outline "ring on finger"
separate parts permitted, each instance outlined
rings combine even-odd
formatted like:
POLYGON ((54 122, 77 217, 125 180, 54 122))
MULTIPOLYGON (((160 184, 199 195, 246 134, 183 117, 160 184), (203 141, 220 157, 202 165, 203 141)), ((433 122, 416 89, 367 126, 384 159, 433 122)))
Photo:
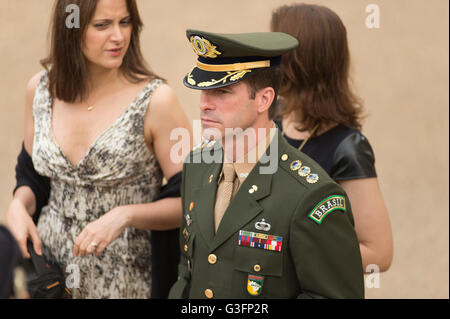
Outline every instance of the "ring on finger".
POLYGON ((89 246, 90 247, 91 246, 95 248, 99 245, 98 244, 96 241, 92 241, 89 246))

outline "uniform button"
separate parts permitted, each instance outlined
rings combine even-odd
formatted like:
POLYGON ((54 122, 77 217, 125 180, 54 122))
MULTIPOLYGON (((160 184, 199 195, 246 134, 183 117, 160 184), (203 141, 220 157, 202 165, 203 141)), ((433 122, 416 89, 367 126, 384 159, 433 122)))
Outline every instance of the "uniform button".
POLYGON ((184 245, 184 251, 187 252, 188 250, 188 246, 186 245, 184 245))
POLYGON ((257 266, 256 264, 253 268, 255 272, 259 272, 261 270, 261 266, 257 264, 257 266))
POLYGON ((217 256, 213 254, 210 254, 208 257, 208 262, 211 264, 215 264, 217 261, 217 256))
POLYGON ((287 154, 283 154, 281 158, 282 160, 283 161, 289 160, 288 159, 288 155, 287 154))
POLYGON ((210 289, 206 289, 205 292, 204 291, 206 297, 210 299, 214 297, 213 291, 210 289))

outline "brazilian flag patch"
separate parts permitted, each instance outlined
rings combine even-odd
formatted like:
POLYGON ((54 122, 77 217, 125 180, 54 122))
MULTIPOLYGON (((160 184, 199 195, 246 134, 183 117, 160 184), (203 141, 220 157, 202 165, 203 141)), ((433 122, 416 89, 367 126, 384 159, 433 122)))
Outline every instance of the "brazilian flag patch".
POLYGON ((261 294, 264 280, 264 277, 262 276, 250 275, 249 273, 248 277, 247 288, 248 293, 253 296, 257 296, 261 294))
POLYGON ((315 207, 310 213, 308 217, 317 223, 321 224, 327 215, 332 212, 336 210, 340 210, 344 212, 347 212, 345 197, 341 195, 333 195, 326 198, 319 203, 315 207))

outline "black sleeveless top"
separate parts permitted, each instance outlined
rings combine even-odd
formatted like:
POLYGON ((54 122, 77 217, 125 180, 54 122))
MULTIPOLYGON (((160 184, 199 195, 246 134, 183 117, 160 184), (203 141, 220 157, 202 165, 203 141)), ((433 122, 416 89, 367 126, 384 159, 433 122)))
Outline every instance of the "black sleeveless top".
MULTIPOLYGON (((347 127, 343 125, 338 125, 318 136, 310 138, 304 146, 302 151, 322 166, 325 170, 335 181, 377 177, 376 171, 374 166, 375 160, 373 150, 365 136, 358 130, 347 127)), ((303 140, 297 140, 284 135, 289 144, 296 148, 302 144, 303 140)), ((282 131, 282 126, 281 121, 275 121, 279 129, 282 131)))

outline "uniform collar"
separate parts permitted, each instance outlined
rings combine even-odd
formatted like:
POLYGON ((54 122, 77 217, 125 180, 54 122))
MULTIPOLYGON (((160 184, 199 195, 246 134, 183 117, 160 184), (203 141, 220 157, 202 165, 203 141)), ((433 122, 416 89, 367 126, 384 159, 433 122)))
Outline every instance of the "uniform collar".
MULTIPOLYGON (((233 164, 238 178, 241 185, 255 166, 259 161, 270 145, 275 135, 277 127, 273 121, 272 126, 265 138, 263 138, 251 149, 241 158, 236 160, 233 164)), ((221 174, 220 182, 223 177, 223 168, 221 174)))

